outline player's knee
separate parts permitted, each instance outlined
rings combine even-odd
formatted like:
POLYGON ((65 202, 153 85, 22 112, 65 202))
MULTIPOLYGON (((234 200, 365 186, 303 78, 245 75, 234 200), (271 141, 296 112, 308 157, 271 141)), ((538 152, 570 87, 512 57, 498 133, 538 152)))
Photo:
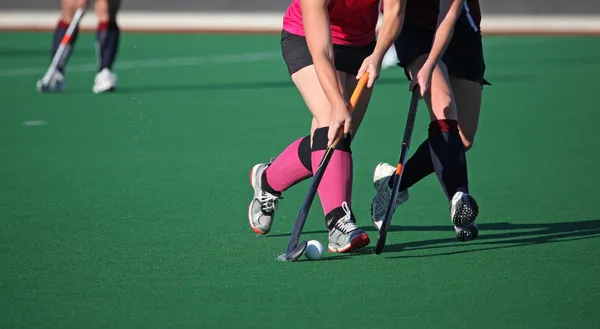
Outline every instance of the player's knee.
POLYGON ((79 8, 85 8, 88 1, 84 0, 63 0, 61 4, 61 19, 64 23, 69 24, 70 24, 74 17, 76 12, 79 8))
POLYGON ((432 95, 431 101, 432 109, 437 119, 456 119, 456 112, 454 108, 453 109, 452 99, 450 95, 445 93, 432 95))
POLYGON ((461 127, 460 135, 464 146, 466 152, 467 151, 469 150, 473 147, 475 138, 475 130, 466 129, 468 130, 462 129, 465 127, 461 127))
POLYGON ((462 140, 465 150, 466 151, 470 150, 473 147, 474 139, 470 139, 466 137, 465 138, 463 135, 462 140))
POLYGON ((99 21, 105 22, 109 22, 114 25, 116 25, 116 18, 119 7, 119 2, 114 0, 95 0, 94 7, 96 13, 99 21))

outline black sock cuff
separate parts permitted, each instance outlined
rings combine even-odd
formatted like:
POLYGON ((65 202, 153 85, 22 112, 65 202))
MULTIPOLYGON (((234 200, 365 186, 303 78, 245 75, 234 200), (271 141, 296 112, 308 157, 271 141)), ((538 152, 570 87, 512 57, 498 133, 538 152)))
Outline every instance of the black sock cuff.
POLYGON ((458 122, 457 120, 449 119, 443 119, 439 120, 435 120, 429 123, 429 132, 433 133, 444 132, 457 132, 459 131, 458 126, 458 122))
MULTIPOLYGON (((344 209, 340 206, 332 210, 327 214, 326 213, 325 219, 326 225, 329 230, 333 229, 338 221, 345 216, 346 216, 346 213, 344 209)), ((352 218, 354 218, 354 214, 351 210, 351 214, 352 218)))
MULTIPOLYGON (((323 150, 327 149, 328 139, 329 127, 323 127, 316 129, 313 135, 313 143, 312 150, 314 151, 323 150)), ((351 149, 352 135, 348 134, 343 136, 338 143, 335 148, 337 150, 344 151, 352 154, 351 149)))
POLYGON ((298 155, 300 160, 302 164, 308 171, 312 172, 311 148, 310 143, 310 136, 305 136, 301 141, 298 148, 298 155))
POLYGON ((281 195, 281 191, 277 191, 273 188, 272 188, 268 182, 267 177, 266 170, 264 170, 262 175, 261 178, 261 185, 262 189, 274 195, 279 196, 281 195))
POLYGON ((111 30, 119 30, 119 26, 116 20, 114 19, 110 19, 108 23, 108 29, 111 30))

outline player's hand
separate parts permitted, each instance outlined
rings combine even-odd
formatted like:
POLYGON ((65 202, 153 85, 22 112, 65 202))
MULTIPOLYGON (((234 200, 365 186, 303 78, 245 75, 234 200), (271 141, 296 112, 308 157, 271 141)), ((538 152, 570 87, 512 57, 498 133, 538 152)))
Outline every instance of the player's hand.
POLYGON ((365 72, 368 72, 369 76, 367 84, 367 88, 371 88, 376 80, 378 79, 381 69, 381 65, 383 58, 374 54, 373 54, 365 58, 357 74, 356 79, 359 80, 365 72))
POLYGON ((345 134, 349 133, 351 121, 351 116, 347 104, 341 102, 333 106, 332 105, 331 117, 328 134, 328 147, 331 146, 334 141, 341 133, 345 134))
POLYGON ((435 64, 431 62, 426 61, 417 74, 417 77, 411 83, 410 88, 411 92, 418 83, 420 90, 420 97, 424 97, 425 93, 429 90, 433 72, 435 68, 435 64))

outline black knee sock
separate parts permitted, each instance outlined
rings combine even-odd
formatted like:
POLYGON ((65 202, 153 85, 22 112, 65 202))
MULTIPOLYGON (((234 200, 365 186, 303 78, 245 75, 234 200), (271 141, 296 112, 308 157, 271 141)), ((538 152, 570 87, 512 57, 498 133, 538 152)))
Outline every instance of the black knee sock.
POLYGON ((435 171, 447 197, 450 200, 456 192, 461 192, 468 193, 468 182, 467 165, 465 151, 460 135, 457 121, 446 119, 431 122, 429 126, 429 141, 431 152, 431 158, 435 171))
MULTIPOLYGON (((400 191, 406 190, 427 176, 434 172, 429 143, 428 138, 420 145, 410 159, 405 163, 399 188, 400 191)), ((393 186, 393 180, 389 180, 389 185, 391 189, 393 186)))
POLYGON ((97 34, 99 65, 98 71, 101 71, 106 68, 112 71, 112 67, 115 60, 118 49, 120 37, 120 30, 115 20, 112 20, 108 22, 102 22, 98 25, 97 34))
MULTIPOLYGON (((69 23, 67 23, 60 19, 54 31, 52 47, 51 59, 53 58, 57 51, 69 27, 69 23)), ((73 32, 71 39, 67 45, 65 49, 64 56, 62 61, 58 63, 57 68, 58 72, 64 73, 65 67, 71 54, 74 45, 78 36, 79 28, 77 27, 73 32)))

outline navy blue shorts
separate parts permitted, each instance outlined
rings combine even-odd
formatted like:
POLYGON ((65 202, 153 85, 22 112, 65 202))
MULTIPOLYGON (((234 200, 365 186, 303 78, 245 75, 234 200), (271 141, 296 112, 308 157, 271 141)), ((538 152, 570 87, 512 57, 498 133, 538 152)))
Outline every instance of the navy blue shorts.
MULTIPOLYGON (((472 81, 482 84, 490 84, 484 79, 485 67, 481 33, 472 29, 464 28, 455 28, 454 34, 442 58, 442 59, 448 70, 449 75, 455 77, 472 81)), ((399 66, 404 68, 406 76, 410 81, 410 77, 407 66, 422 55, 430 52, 432 45, 435 31, 408 25, 404 25, 398 38, 395 42, 395 47, 399 62, 399 66)))

